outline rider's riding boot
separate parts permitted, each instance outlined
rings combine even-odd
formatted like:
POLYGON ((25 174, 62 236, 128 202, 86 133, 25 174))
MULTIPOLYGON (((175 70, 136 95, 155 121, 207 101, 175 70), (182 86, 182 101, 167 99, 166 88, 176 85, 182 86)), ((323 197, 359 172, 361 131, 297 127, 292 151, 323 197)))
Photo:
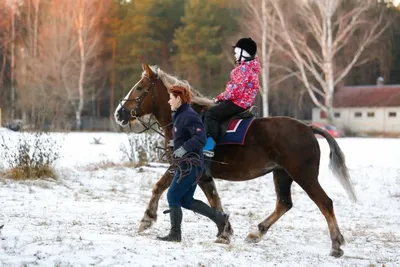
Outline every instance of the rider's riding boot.
POLYGON ((205 156, 209 157, 213 157, 214 155, 214 151, 213 151, 216 144, 215 140, 210 136, 207 139, 206 144, 203 149, 203 152, 205 156))
POLYGON ((171 207, 170 210, 170 218, 171 228, 169 234, 163 237, 157 237, 158 240, 174 242, 180 242, 181 240, 181 231, 182 215, 182 211, 181 207, 177 208, 175 207, 171 207))
POLYGON ((190 207, 190 211, 191 210, 209 218, 210 219, 216 224, 218 228, 218 232, 217 237, 219 237, 222 233, 223 232, 229 217, 228 215, 224 213, 210 207, 206 204, 203 202, 198 200, 194 200, 190 207))

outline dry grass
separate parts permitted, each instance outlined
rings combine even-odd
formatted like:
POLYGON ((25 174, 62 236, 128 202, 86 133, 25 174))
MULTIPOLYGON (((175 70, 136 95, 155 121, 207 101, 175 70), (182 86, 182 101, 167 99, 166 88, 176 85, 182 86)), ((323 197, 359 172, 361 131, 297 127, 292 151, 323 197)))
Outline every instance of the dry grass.
POLYGON ((57 179, 57 175, 52 167, 43 165, 45 166, 41 166, 35 167, 33 168, 28 166, 14 167, 10 169, 2 171, 0 174, 2 178, 10 179, 19 181, 28 180, 34 180, 44 178, 48 178, 57 179))
POLYGON ((4 136, 0 135, 0 147, 2 151, 2 156, 9 167, 1 173, 1 177, 16 180, 33 180, 45 178, 49 178, 56 179, 57 177, 56 173, 52 167, 53 163, 59 158, 59 150, 60 146, 56 138, 52 137, 49 132, 36 132, 28 133, 24 132, 19 135, 16 143, 15 144, 9 139, 5 140, 4 136))

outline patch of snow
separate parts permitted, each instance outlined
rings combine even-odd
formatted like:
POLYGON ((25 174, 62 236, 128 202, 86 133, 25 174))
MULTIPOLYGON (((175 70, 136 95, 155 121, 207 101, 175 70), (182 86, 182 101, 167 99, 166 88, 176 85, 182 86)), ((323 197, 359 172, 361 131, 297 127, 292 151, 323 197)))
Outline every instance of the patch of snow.
MULTIPOLYGON (((338 141, 345 154, 358 198, 358 203, 352 203, 328 169, 329 147, 324 139, 319 139, 321 151, 320 183, 333 202, 339 226, 347 242, 344 256, 338 260, 329 256, 331 243, 327 223, 318 208, 296 183, 292 187, 293 208, 280 219, 257 244, 244 243, 245 237, 274 210, 276 198, 271 174, 246 182, 229 182, 216 180, 223 207, 230 215, 234 235, 230 245, 214 244, 217 228, 211 221, 184 209, 183 238, 182 243, 170 243, 156 240, 156 236, 166 234, 169 229, 169 216, 162 213, 167 207, 166 194, 162 195, 159 204, 158 221, 152 228, 141 234, 137 233, 138 226, 150 198, 153 186, 167 168, 166 164, 152 163, 140 169, 119 166, 105 169, 99 168, 94 170, 87 167, 105 162, 121 162, 120 144, 126 141, 126 135, 114 133, 70 133, 66 135, 54 134, 62 140, 61 157, 55 164, 59 180, 40 180, 19 182, 0 179, 0 225, 4 224, 0 238, 0 266, 90 266, 311 266, 400 266, 400 225, 400 139, 343 138, 338 141), (93 137, 101 138, 103 145, 93 145, 93 137)), ((199 187, 195 194, 195 198, 207 201, 199 187)), ((0 128, 2 134, 9 136, 19 134, 0 128)))

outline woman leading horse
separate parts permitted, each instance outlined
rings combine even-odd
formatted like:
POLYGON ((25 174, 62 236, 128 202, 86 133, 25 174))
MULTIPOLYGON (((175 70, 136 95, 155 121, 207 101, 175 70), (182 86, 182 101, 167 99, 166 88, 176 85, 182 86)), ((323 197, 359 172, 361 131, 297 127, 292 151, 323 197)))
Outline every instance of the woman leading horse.
POLYGON ((174 150, 172 157, 176 167, 176 171, 168 191, 167 196, 169 206, 170 220, 171 226, 169 234, 158 238, 163 241, 168 241, 181 242, 182 207, 191 210, 209 218, 217 225, 220 234, 225 227, 228 217, 227 215, 217 210, 211 208, 203 202, 193 198, 197 185, 198 180, 201 176, 203 171, 204 159, 202 150, 206 141, 206 136, 204 126, 198 114, 190 107, 191 93, 187 88, 179 86, 175 86, 169 89, 170 98, 168 102, 173 113, 173 139, 172 146, 174 150))

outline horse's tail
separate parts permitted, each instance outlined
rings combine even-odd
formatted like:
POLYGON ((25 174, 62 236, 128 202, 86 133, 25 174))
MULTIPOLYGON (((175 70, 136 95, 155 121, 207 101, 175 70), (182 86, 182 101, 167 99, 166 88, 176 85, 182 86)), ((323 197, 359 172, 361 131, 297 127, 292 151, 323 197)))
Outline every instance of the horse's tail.
POLYGON ((330 147, 330 152, 329 156, 330 158, 330 162, 329 166, 334 175, 335 175, 351 199, 356 203, 357 199, 355 192, 349 173, 348 169, 345 162, 345 157, 343 153, 335 139, 326 131, 318 127, 314 126, 310 126, 313 132, 322 136, 326 139, 330 147))

